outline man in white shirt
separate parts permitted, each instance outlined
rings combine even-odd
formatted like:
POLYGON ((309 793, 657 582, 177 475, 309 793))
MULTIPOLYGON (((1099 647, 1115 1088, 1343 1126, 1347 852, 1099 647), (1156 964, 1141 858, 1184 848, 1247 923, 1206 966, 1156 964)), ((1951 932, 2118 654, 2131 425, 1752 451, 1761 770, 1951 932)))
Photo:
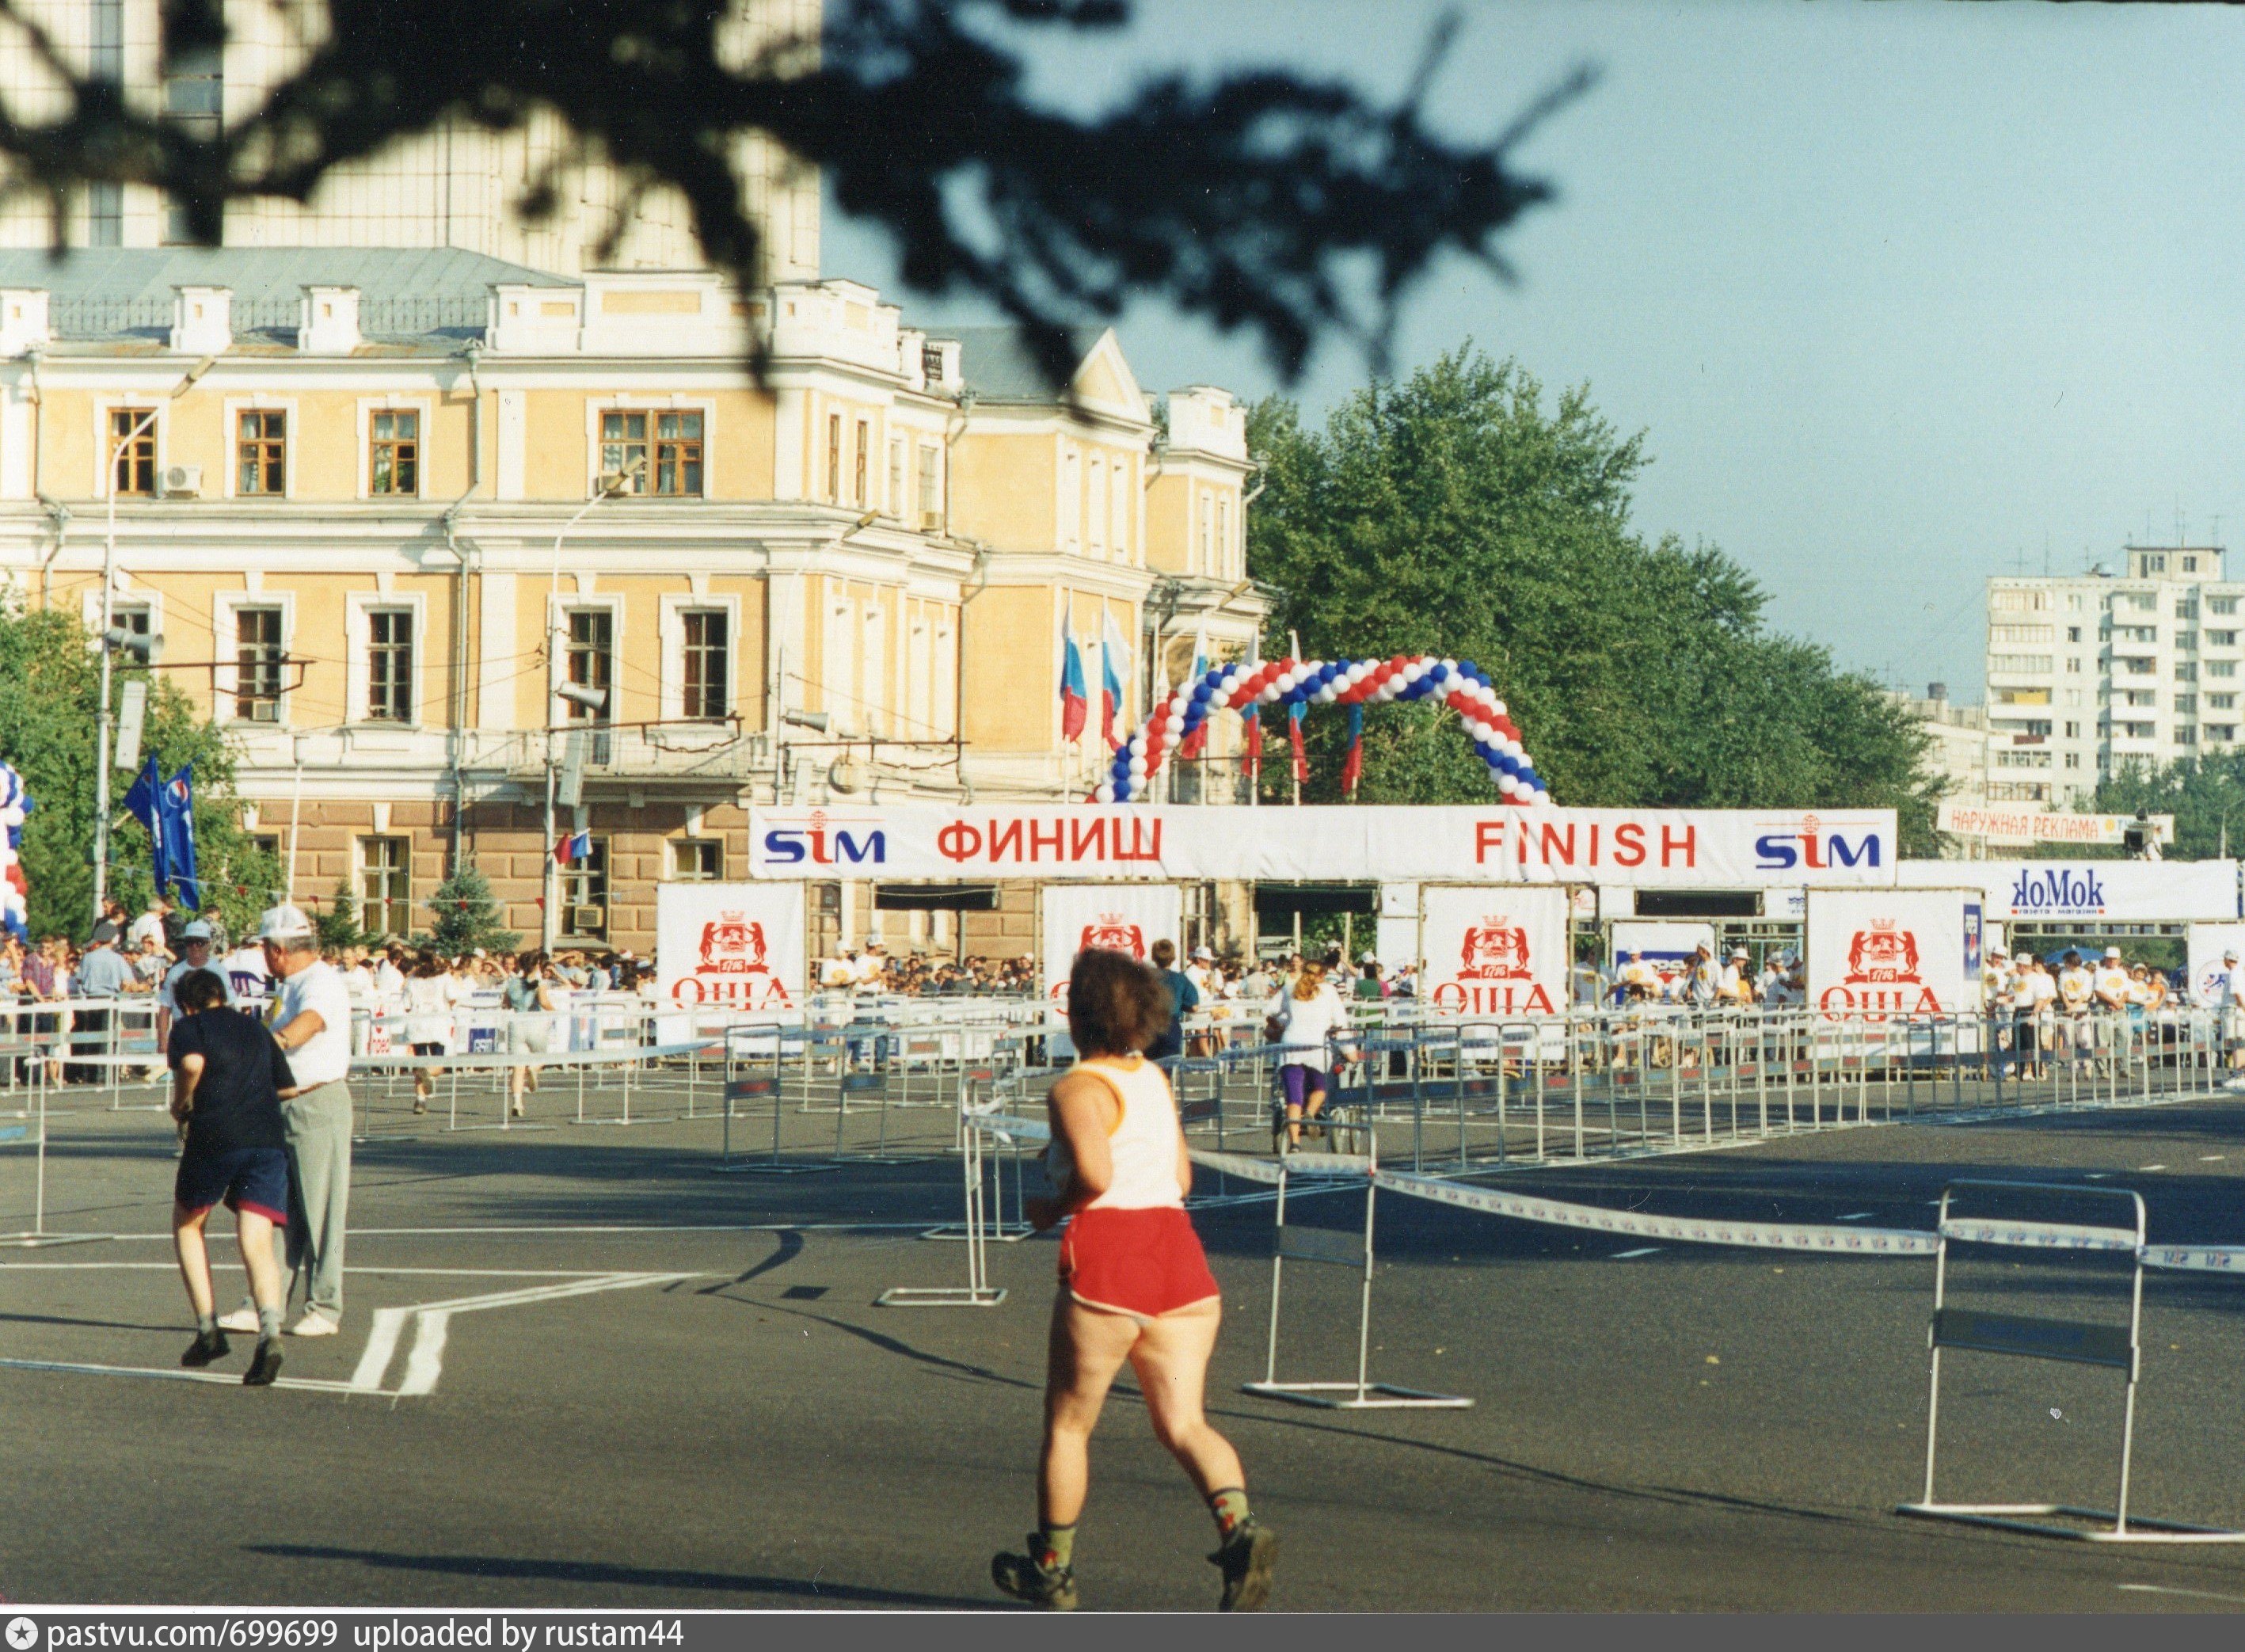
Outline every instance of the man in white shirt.
POLYGON ((132 922, 126 932, 125 948, 126 954, 139 954, 152 938, 160 950, 168 948, 166 921, 172 909, 170 903, 161 894, 153 897, 147 908, 132 922))
POLYGON ((2221 1031, 2227 1052, 2225 1064, 2233 1069, 2245 1068, 2245 971, 2241 971, 2238 953, 2233 949, 2223 952, 2221 973, 2210 985, 2211 1006, 2219 1011, 2221 1031))
POLYGON ((1662 995, 1662 983, 1657 971, 1644 958, 1640 949, 1630 948, 1626 959, 1617 974, 1617 985, 1623 989, 1625 996, 1636 996, 1639 992, 1645 999, 1658 999, 1662 995))
POLYGON ((307 1310, 290 1334, 318 1337, 337 1334, 343 1305, 343 1266, 351 1155, 352 1100, 347 1082, 350 1059, 351 1001, 341 973, 322 959, 310 921, 300 908, 284 903, 264 913, 257 935, 275 984, 274 1037, 286 1054, 299 1088, 281 1104, 291 1175, 291 1213, 286 1233, 288 1290, 292 1295, 300 1273, 305 1279, 307 1310))

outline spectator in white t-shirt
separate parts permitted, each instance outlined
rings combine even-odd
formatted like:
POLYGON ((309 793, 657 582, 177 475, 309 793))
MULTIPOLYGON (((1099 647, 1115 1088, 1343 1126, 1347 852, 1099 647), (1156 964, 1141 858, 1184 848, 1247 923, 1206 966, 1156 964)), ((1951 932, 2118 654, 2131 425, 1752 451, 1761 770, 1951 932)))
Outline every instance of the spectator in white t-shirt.
POLYGON ((265 912, 258 934, 277 999, 271 1027, 297 1081, 298 1091, 281 1104, 291 1173, 291 1213, 286 1235, 289 1295, 301 1276, 305 1283, 306 1311, 291 1333, 300 1336, 335 1336, 340 1324, 351 1159, 352 1100, 347 1082, 350 1061, 351 998, 341 972, 322 958, 311 924, 301 909, 284 904, 265 912))
POLYGON ((1280 1047, 1280 1075, 1285 1100, 1285 1122, 1279 1128, 1278 1149, 1284 1152, 1303 1139, 1306 1123, 1312 1132, 1321 1137, 1324 1129, 1314 1122, 1326 1102, 1329 1084, 1327 1068, 1332 1036, 1351 1026, 1346 1007, 1326 978, 1322 963, 1304 962, 1291 985, 1276 993, 1265 1006, 1270 1036, 1280 1047))

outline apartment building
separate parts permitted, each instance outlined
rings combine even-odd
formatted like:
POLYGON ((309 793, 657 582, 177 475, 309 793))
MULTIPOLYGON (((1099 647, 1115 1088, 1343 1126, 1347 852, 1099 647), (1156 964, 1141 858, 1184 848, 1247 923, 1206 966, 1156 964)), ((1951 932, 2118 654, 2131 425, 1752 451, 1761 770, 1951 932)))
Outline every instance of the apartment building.
POLYGON ((1990 751, 1989 801, 2070 805, 2120 770, 2234 751, 2245 722, 2239 703, 2245 584, 2227 582, 2224 549, 2214 546, 2130 547, 2122 575, 2000 576, 1989 580, 1986 669, 1990 731, 2015 737, 2011 749, 1990 751))
MULTIPOLYGON (((516 930, 540 933, 549 763, 581 772, 582 799, 560 823, 591 833, 592 853, 565 874, 554 911, 560 937, 648 950, 660 881, 745 875, 745 805, 776 799, 1082 799, 1107 757, 1097 734, 1063 742, 1057 687, 1065 632, 1093 642, 1109 622, 1135 644, 1130 718, 1186 637, 1216 660, 1251 656, 1265 608, 1245 571, 1245 408, 1206 385, 1149 397, 1111 332, 1084 335, 1070 384, 1052 389, 1008 333, 921 331, 872 289, 846 281, 781 282, 744 299, 708 272, 542 272, 458 248, 124 248, 0 253, 0 574, 22 595, 159 638, 166 675, 235 736, 256 829, 296 855, 300 899, 350 888, 376 930, 423 928, 431 890, 457 859, 492 876, 516 930)), ((986 914, 890 914, 912 938, 1029 944, 1019 900, 986 914)), ((833 916, 844 935, 881 921, 864 884, 833 916)), ((1224 796, 1236 729, 1217 729, 1205 795, 1224 796)))

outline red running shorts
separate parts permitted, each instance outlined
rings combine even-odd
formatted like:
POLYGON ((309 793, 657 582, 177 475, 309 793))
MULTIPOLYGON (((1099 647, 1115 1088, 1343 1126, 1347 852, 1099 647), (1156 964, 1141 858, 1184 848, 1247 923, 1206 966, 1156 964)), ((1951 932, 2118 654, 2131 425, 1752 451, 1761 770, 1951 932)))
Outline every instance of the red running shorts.
POLYGON ((1058 1278, 1075 1300, 1088 1308, 1149 1320, 1221 1295, 1187 1214, 1178 1207, 1143 1208, 1089 1207, 1076 1214, 1061 1240, 1058 1278))

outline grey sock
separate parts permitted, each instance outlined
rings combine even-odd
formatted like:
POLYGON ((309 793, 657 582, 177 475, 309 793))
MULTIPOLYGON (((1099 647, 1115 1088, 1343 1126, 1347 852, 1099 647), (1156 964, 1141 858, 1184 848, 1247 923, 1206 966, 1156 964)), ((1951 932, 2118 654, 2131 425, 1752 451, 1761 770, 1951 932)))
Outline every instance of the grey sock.
POLYGON ((196 1322, 199 1334, 205 1336, 214 1336, 218 1329, 215 1314, 199 1314, 196 1322))
POLYGON ((278 1336, 281 1333, 282 1313, 279 1308, 259 1308, 258 1314, 260 1339, 266 1340, 278 1336))

